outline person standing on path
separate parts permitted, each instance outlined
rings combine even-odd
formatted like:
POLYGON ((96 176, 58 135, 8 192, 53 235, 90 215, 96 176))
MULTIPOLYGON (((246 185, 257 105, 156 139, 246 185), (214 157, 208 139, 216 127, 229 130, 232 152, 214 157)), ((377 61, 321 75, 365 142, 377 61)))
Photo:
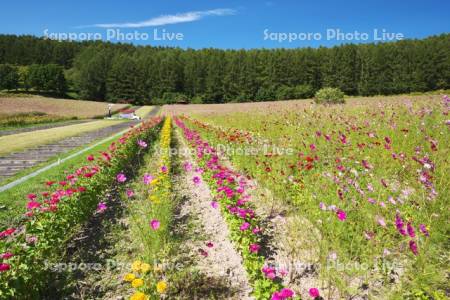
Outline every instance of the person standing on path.
POLYGON ((111 118, 111 112, 113 104, 108 104, 108 117, 111 118))

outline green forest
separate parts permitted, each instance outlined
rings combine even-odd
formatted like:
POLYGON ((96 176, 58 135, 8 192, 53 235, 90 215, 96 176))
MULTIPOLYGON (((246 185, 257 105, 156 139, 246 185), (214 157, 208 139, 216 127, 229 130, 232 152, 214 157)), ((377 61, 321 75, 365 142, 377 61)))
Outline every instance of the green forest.
POLYGON ((81 99, 142 104, 159 104, 183 101, 191 103, 218 103, 311 98, 321 87, 337 87, 347 95, 385 95, 436 90, 450 88, 450 33, 418 40, 406 40, 388 43, 368 44, 347 44, 330 48, 264 49, 240 50, 204 49, 199 50, 109 43, 100 41, 84 42, 56 41, 30 36, 0 35, 0 90, 34 90, 64 95, 69 91, 81 99))

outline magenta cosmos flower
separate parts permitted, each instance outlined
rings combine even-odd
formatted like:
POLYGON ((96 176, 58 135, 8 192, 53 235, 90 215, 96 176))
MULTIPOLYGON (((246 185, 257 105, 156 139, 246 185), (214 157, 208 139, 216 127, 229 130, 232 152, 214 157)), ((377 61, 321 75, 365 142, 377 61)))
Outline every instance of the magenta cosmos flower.
POLYGON ((150 221, 150 225, 153 230, 157 230, 160 226, 160 221, 156 219, 154 219, 150 221))
POLYGON ((165 165, 161 167, 161 172, 166 173, 168 170, 167 165, 166 167, 165 165))
POLYGON ((88 155, 87 158, 88 161, 93 161, 95 159, 93 155, 88 155))
POLYGON ((211 207, 216 209, 217 207, 218 209, 218 203, 215 201, 211 201, 211 207))
POLYGON ((309 291, 309 295, 313 298, 319 297, 320 295, 319 290, 316 288, 310 288, 309 291))
POLYGON ((195 185, 199 185, 201 182, 201 181, 200 177, 196 176, 194 178, 193 176, 193 181, 195 185))
POLYGON ((0 272, 2 272, 10 270, 10 265, 6 263, 0 263, 0 272))
POLYGON ((418 249, 417 245, 415 241, 411 240, 409 243, 410 250, 412 251, 414 255, 418 255, 418 249))
POLYGON ((250 228, 250 223, 246 222, 245 222, 240 226, 240 230, 243 231, 244 231, 250 228))
POLYGON ((0 258, 3 259, 8 259, 14 256, 15 255, 10 252, 6 252, 2 254, 0 254, 0 258))
POLYGON ((30 210, 37 208, 39 208, 41 205, 42 204, 36 201, 32 200, 33 201, 29 201, 27 204, 27 209, 30 210))
POLYGON ((340 221, 345 221, 347 217, 346 212, 340 209, 338 209, 336 213, 337 216, 340 221))
POLYGON ((106 210, 107 208, 107 206, 104 202, 100 202, 97 207, 97 212, 101 212, 100 213, 106 210))
POLYGON ((288 299, 294 297, 294 293, 291 289, 285 288, 282 289, 282 290, 278 292, 274 292, 271 299, 274 300, 281 300, 288 299))
POLYGON ((127 180, 126 176, 122 173, 118 173, 120 174, 117 174, 116 178, 118 182, 122 183, 126 181, 127 180))
POLYGON ((257 253, 260 249, 260 245, 259 245, 255 243, 251 244, 250 243, 249 250, 252 253, 257 253))
POLYGON ((420 224, 419 227, 420 231, 426 236, 428 237, 429 235, 429 233, 425 225, 424 224, 420 224))
POLYGON ((143 180, 144 184, 146 184, 147 185, 151 183, 151 181, 155 178, 152 175, 148 174, 144 174, 143 180))

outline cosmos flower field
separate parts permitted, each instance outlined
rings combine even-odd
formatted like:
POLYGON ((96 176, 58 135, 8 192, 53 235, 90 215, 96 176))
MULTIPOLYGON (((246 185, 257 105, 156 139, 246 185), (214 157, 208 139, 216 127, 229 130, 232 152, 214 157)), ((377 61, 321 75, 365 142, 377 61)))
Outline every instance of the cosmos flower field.
POLYGON ((345 104, 325 106, 303 101, 249 104, 206 105, 199 109, 194 106, 164 106, 161 115, 133 128, 111 144, 106 151, 86 155, 85 164, 74 170, 66 170, 60 177, 42 183, 42 189, 26 195, 27 203, 19 222, 0 229, 0 299, 38 299, 67 297, 71 299, 192 299, 193 295, 202 299, 445 299, 448 295, 448 198, 450 98, 444 95, 424 97, 411 97, 352 99, 345 104), (108 261, 116 261, 114 269, 103 266, 108 261), (100 268, 90 268, 93 258, 100 268))

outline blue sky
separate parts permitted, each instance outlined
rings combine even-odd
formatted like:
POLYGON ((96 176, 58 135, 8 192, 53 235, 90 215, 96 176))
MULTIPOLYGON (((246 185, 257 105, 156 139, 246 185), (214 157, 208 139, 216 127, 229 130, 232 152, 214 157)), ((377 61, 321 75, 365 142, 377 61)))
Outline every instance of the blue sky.
POLYGON ((142 0, 114 1, 101 0, 53 1, 15 0, 1 3, 0 33, 44 35, 46 30, 46 34, 77 34, 77 38, 85 38, 82 34, 97 33, 97 37, 106 39, 109 32, 111 41, 131 42, 137 44, 161 45, 197 48, 213 47, 220 48, 266 48, 283 47, 287 48, 329 46, 344 43, 372 42, 375 38, 383 38, 382 34, 383 29, 391 35, 384 35, 384 41, 399 38, 391 33, 401 34, 406 38, 421 38, 431 35, 450 32, 450 22, 447 15, 450 10, 450 1, 434 0, 387 1, 383 0, 319 1, 302 1, 298 0, 280 1, 240 1, 202 0, 190 1, 182 0, 146 1, 142 0), (131 39, 121 36, 117 39, 117 29, 121 33, 132 33, 131 39), (161 41, 163 31, 170 33, 161 41), (178 40, 168 40, 178 33, 178 40), (374 30, 378 30, 376 37, 374 30))

